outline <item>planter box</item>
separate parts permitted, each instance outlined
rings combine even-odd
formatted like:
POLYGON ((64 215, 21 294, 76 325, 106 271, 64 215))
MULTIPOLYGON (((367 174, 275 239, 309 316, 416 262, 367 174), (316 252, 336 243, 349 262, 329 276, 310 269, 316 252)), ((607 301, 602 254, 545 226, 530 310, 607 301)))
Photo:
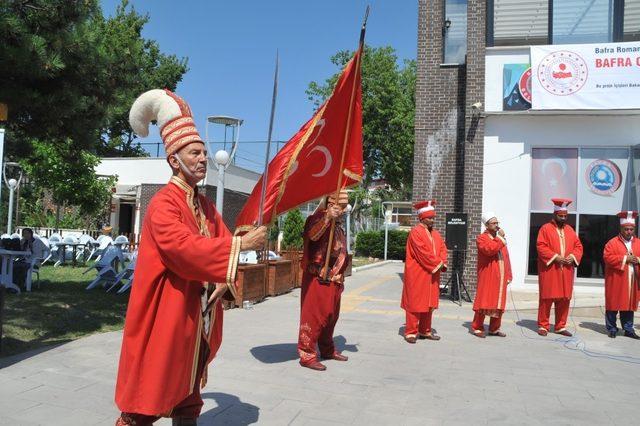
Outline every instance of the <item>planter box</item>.
POLYGON ((238 266, 237 276, 238 290, 235 305, 241 308, 244 301, 250 301, 254 303, 261 301, 266 297, 265 288, 265 273, 266 269, 264 264, 243 264, 238 266))
POLYGON ((296 288, 300 287, 302 280, 303 270, 301 265, 303 253, 301 250, 281 250, 280 254, 283 258, 291 261, 291 267, 292 275, 293 287, 296 288))
POLYGON ((269 261, 269 273, 267 294, 270 296, 275 296, 290 291, 294 286, 292 276, 292 260, 275 260, 269 261))

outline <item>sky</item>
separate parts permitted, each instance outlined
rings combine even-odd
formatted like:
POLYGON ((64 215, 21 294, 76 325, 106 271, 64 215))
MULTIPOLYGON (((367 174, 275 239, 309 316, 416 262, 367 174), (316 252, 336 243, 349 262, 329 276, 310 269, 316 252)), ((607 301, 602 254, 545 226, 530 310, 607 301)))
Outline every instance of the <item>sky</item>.
MULTIPOLYGON (((314 107, 305 93, 310 81, 323 81, 339 70, 330 61, 331 56, 341 50, 356 50, 361 25, 367 3, 371 6, 367 27, 366 43, 372 46, 393 46, 400 60, 416 58, 417 40, 417 0, 330 0, 314 1, 292 0, 226 0, 195 0, 178 2, 174 0, 131 0, 130 4, 140 13, 149 14, 150 20, 143 32, 144 37, 157 40, 163 53, 188 58, 189 69, 175 91, 190 104, 201 136, 205 138, 206 116, 227 115, 243 119, 236 164, 260 171, 264 166, 265 145, 249 142, 267 140, 273 83, 276 49, 280 57, 278 92, 272 140, 287 141, 312 116, 314 107)), ((209 125, 210 151, 222 148, 223 127, 209 125)), ((103 12, 108 16, 113 14, 120 0, 102 0, 103 12)), ((143 142, 160 142, 159 133, 154 129, 143 142)))

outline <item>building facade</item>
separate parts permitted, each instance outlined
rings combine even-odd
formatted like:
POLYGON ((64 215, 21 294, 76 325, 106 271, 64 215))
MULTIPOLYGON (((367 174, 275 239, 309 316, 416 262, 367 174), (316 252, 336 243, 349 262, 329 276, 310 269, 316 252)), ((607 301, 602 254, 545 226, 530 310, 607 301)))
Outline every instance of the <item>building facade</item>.
POLYGON ((436 225, 444 231, 446 213, 468 213, 467 252, 455 256, 469 290, 475 289, 476 255, 475 238, 482 230, 480 215, 483 210, 496 212, 508 237, 515 286, 534 286, 537 282, 535 239, 540 226, 550 219, 551 196, 574 199, 569 220, 579 234, 585 247, 584 259, 577 271, 577 285, 602 287, 603 283, 602 249, 606 241, 617 234, 616 213, 623 209, 637 209, 640 163, 640 88, 640 0, 544 0, 523 2, 516 0, 420 0, 418 28, 418 77, 416 91, 416 142, 414 160, 414 199, 436 198, 440 213, 436 225))

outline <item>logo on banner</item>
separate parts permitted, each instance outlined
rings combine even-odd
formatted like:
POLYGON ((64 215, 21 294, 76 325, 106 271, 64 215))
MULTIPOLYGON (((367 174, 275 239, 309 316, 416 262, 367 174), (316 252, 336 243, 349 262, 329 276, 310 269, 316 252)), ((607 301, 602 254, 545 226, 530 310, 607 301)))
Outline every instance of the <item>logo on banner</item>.
POLYGON ((530 67, 522 74, 519 80, 518 88, 521 96, 524 100, 531 104, 532 100, 532 79, 531 81, 532 71, 530 67))
POLYGON ((585 85, 588 75, 587 64, 581 56, 573 52, 567 51, 556 51, 545 56, 540 63, 538 67, 537 74, 538 79, 542 86, 549 92, 555 95, 564 96, 570 95, 579 91, 585 85))
POLYGON ((610 195, 617 191, 620 187, 622 182, 622 175, 619 168, 612 162, 608 160, 600 159, 592 162, 586 169, 586 178, 589 189, 595 194, 605 196, 610 195))

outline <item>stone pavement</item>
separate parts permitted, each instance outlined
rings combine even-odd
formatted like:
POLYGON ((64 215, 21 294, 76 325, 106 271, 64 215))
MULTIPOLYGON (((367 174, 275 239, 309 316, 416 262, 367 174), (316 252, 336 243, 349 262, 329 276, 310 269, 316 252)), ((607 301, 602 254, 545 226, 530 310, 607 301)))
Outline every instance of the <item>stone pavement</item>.
MULTIPOLYGON (((467 333, 472 314, 470 303, 459 307, 444 299, 434 319, 434 326, 443 338, 440 342, 422 341, 410 346, 399 335, 405 319, 399 307, 402 264, 391 264, 358 272, 347 281, 341 317, 336 330, 337 345, 351 358, 347 363, 327 361, 327 372, 316 372, 297 365, 296 344, 299 309, 299 290, 255 305, 251 310, 238 309, 226 312, 224 345, 210 370, 208 386, 204 389, 205 407, 199 424, 327 425, 332 424, 379 425, 470 424, 637 424, 640 393, 640 343, 624 337, 609 339, 604 333, 602 314, 573 318, 570 329, 577 329, 576 341, 551 335, 543 339, 535 334, 535 311, 509 312, 505 314, 503 329, 509 337, 478 339, 467 333), (589 352, 575 350, 577 342, 589 352)), ((89 337, 47 350, 0 360, 0 425, 113 425, 118 412, 113 402, 113 390, 122 333, 114 332, 89 337)), ((158 425, 170 425, 170 421, 164 418, 158 425)))

